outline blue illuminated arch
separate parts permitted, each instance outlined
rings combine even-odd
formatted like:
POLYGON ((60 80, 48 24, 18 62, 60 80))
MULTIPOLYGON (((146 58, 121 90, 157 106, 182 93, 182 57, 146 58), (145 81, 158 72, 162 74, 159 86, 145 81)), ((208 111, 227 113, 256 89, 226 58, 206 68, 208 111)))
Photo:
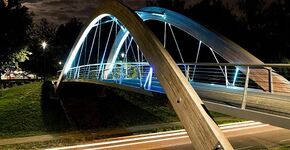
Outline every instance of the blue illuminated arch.
MULTIPOLYGON (((171 11, 167 9, 156 7, 146 7, 136 12, 140 17, 144 21, 150 20, 154 20, 167 23, 174 26, 179 29, 185 32, 198 40, 202 41, 202 43, 206 45, 226 60, 231 63, 240 64, 238 63, 245 64, 263 64, 263 62, 238 45, 228 39, 217 34, 209 30, 203 26, 189 18, 178 13, 171 11)), ((113 67, 113 64, 116 60, 121 48, 124 43, 125 39, 128 37, 129 33, 128 31, 120 31, 118 34, 110 52, 108 60, 108 64, 106 67, 105 77, 109 74, 113 67)))

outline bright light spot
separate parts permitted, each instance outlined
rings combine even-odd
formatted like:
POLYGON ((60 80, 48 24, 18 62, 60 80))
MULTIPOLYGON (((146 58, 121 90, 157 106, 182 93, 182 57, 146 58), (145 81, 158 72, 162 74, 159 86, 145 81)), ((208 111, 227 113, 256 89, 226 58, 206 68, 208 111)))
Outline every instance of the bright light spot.
POLYGON ((121 57, 124 58, 125 57, 125 53, 121 53, 121 57))
POLYGON ((151 87, 152 79, 153 68, 151 66, 149 72, 150 77, 149 78, 148 88, 150 91, 151 87))
POLYGON ((44 40, 41 44, 42 48, 45 49, 46 49, 47 45, 47 44, 44 40))
POLYGON ((60 61, 57 63, 60 65, 62 65, 62 62, 60 61))
POLYGON ((164 14, 154 13, 151 14, 157 16, 164 18, 166 16, 164 14))

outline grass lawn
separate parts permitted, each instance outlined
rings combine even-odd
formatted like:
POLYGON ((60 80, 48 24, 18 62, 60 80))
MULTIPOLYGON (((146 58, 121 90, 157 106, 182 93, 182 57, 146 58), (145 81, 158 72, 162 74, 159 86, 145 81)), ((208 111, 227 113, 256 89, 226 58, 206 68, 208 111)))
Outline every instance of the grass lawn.
POLYGON ((2 89, 0 96, 0 137, 28 136, 31 135, 42 134, 46 131, 43 124, 42 115, 40 107, 40 102, 41 84, 39 81, 34 83, 17 86, 7 89, 2 89))
MULTIPOLYGON (((59 120, 65 120, 62 118, 57 118, 57 116, 61 116, 56 112, 52 112, 57 108, 54 106, 45 113, 41 108, 41 92, 42 82, 36 82, 1 90, 0 93, 0 138, 27 136, 67 131, 72 128, 63 125, 59 120), (62 124, 60 126, 56 124, 62 124)), ((112 121, 119 121, 118 124, 125 124, 125 126, 139 125, 151 123, 174 122, 179 121, 166 96, 160 95, 153 97, 137 94, 115 89, 110 89, 115 93, 121 96, 125 100, 137 107, 135 109, 131 106, 128 108, 138 112, 137 108, 147 113, 146 117, 127 117, 132 119, 129 122, 127 118, 122 116, 128 116, 128 112, 121 115, 116 115, 120 117, 112 121), (154 119, 148 119, 151 115, 154 119), (139 119, 139 120, 135 121, 131 118, 139 119)), ((218 113, 211 112, 218 124, 242 121, 245 119, 240 119, 218 113)), ((116 104, 112 100, 109 105, 116 104)), ((106 115, 108 112, 104 111, 102 115, 106 115)), ((129 106, 129 103, 121 103, 129 106)), ((115 105, 118 107, 123 108, 123 106, 115 105)), ((127 111, 131 114, 137 114, 127 111)), ((114 118, 114 115, 108 118, 114 118)), ((122 101, 120 99, 116 101, 122 101)), ((122 112, 120 109, 119 113, 122 112)))
MULTIPOLYGON (((157 94, 153 97, 135 94, 130 92, 116 90, 114 91, 126 99, 125 100, 129 101, 133 104, 151 113, 160 118, 160 121, 165 122, 175 122, 179 121, 179 120, 170 103, 166 96, 161 94, 157 94)), ((246 121, 246 119, 238 118, 230 116, 215 112, 210 112, 211 115, 218 124, 224 124, 238 122, 246 121)))

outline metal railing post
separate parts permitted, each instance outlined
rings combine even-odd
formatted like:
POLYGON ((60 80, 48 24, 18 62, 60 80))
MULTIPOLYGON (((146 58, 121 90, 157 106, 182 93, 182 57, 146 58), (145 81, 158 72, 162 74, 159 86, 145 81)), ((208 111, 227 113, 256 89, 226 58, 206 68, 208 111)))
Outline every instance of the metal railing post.
POLYGON ((87 79, 90 79, 90 67, 92 66, 88 66, 87 73, 87 79))
POLYGON ((80 72, 80 68, 82 67, 78 67, 77 72, 77 79, 79 79, 80 72))
POLYGON ((122 84, 122 78, 124 75, 123 71, 124 67, 124 64, 122 62, 120 69, 119 83, 120 84, 122 84))
POLYGON ((228 66, 224 66, 225 72, 225 77, 226 87, 228 87, 228 82, 229 84, 228 80, 227 67, 228 66))
POLYGON ((245 109, 246 107, 246 103, 247 93, 249 78, 250 70, 249 66, 247 66, 246 75, 245 83, 243 97, 241 109, 245 109))
POLYGON ((269 83, 268 81, 269 85, 269 92, 271 93, 275 92, 273 90, 273 83, 272 72, 272 68, 269 68, 268 71, 268 79, 269 83))
POLYGON ((186 77, 188 81, 190 80, 189 75, 190 66, 188 65, 187 64, 186 71, 186 77))

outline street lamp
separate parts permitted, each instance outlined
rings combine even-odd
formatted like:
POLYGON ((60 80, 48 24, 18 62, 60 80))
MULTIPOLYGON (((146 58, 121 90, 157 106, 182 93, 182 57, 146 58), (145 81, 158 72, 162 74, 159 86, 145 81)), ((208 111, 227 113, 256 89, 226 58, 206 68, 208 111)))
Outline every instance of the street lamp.
POLYGON ((43 49, 44 51, 47 46, 47 44, 44 40, 41 44, 41 45, 43 49))
POLYGON ((46 64, 45 54, 45 50, 47 46, 47 44, 44 40, 41 44, 41 45, 43 49, 43 78, 45 82, 46 78, 46 65, 45 62, 46 64))

